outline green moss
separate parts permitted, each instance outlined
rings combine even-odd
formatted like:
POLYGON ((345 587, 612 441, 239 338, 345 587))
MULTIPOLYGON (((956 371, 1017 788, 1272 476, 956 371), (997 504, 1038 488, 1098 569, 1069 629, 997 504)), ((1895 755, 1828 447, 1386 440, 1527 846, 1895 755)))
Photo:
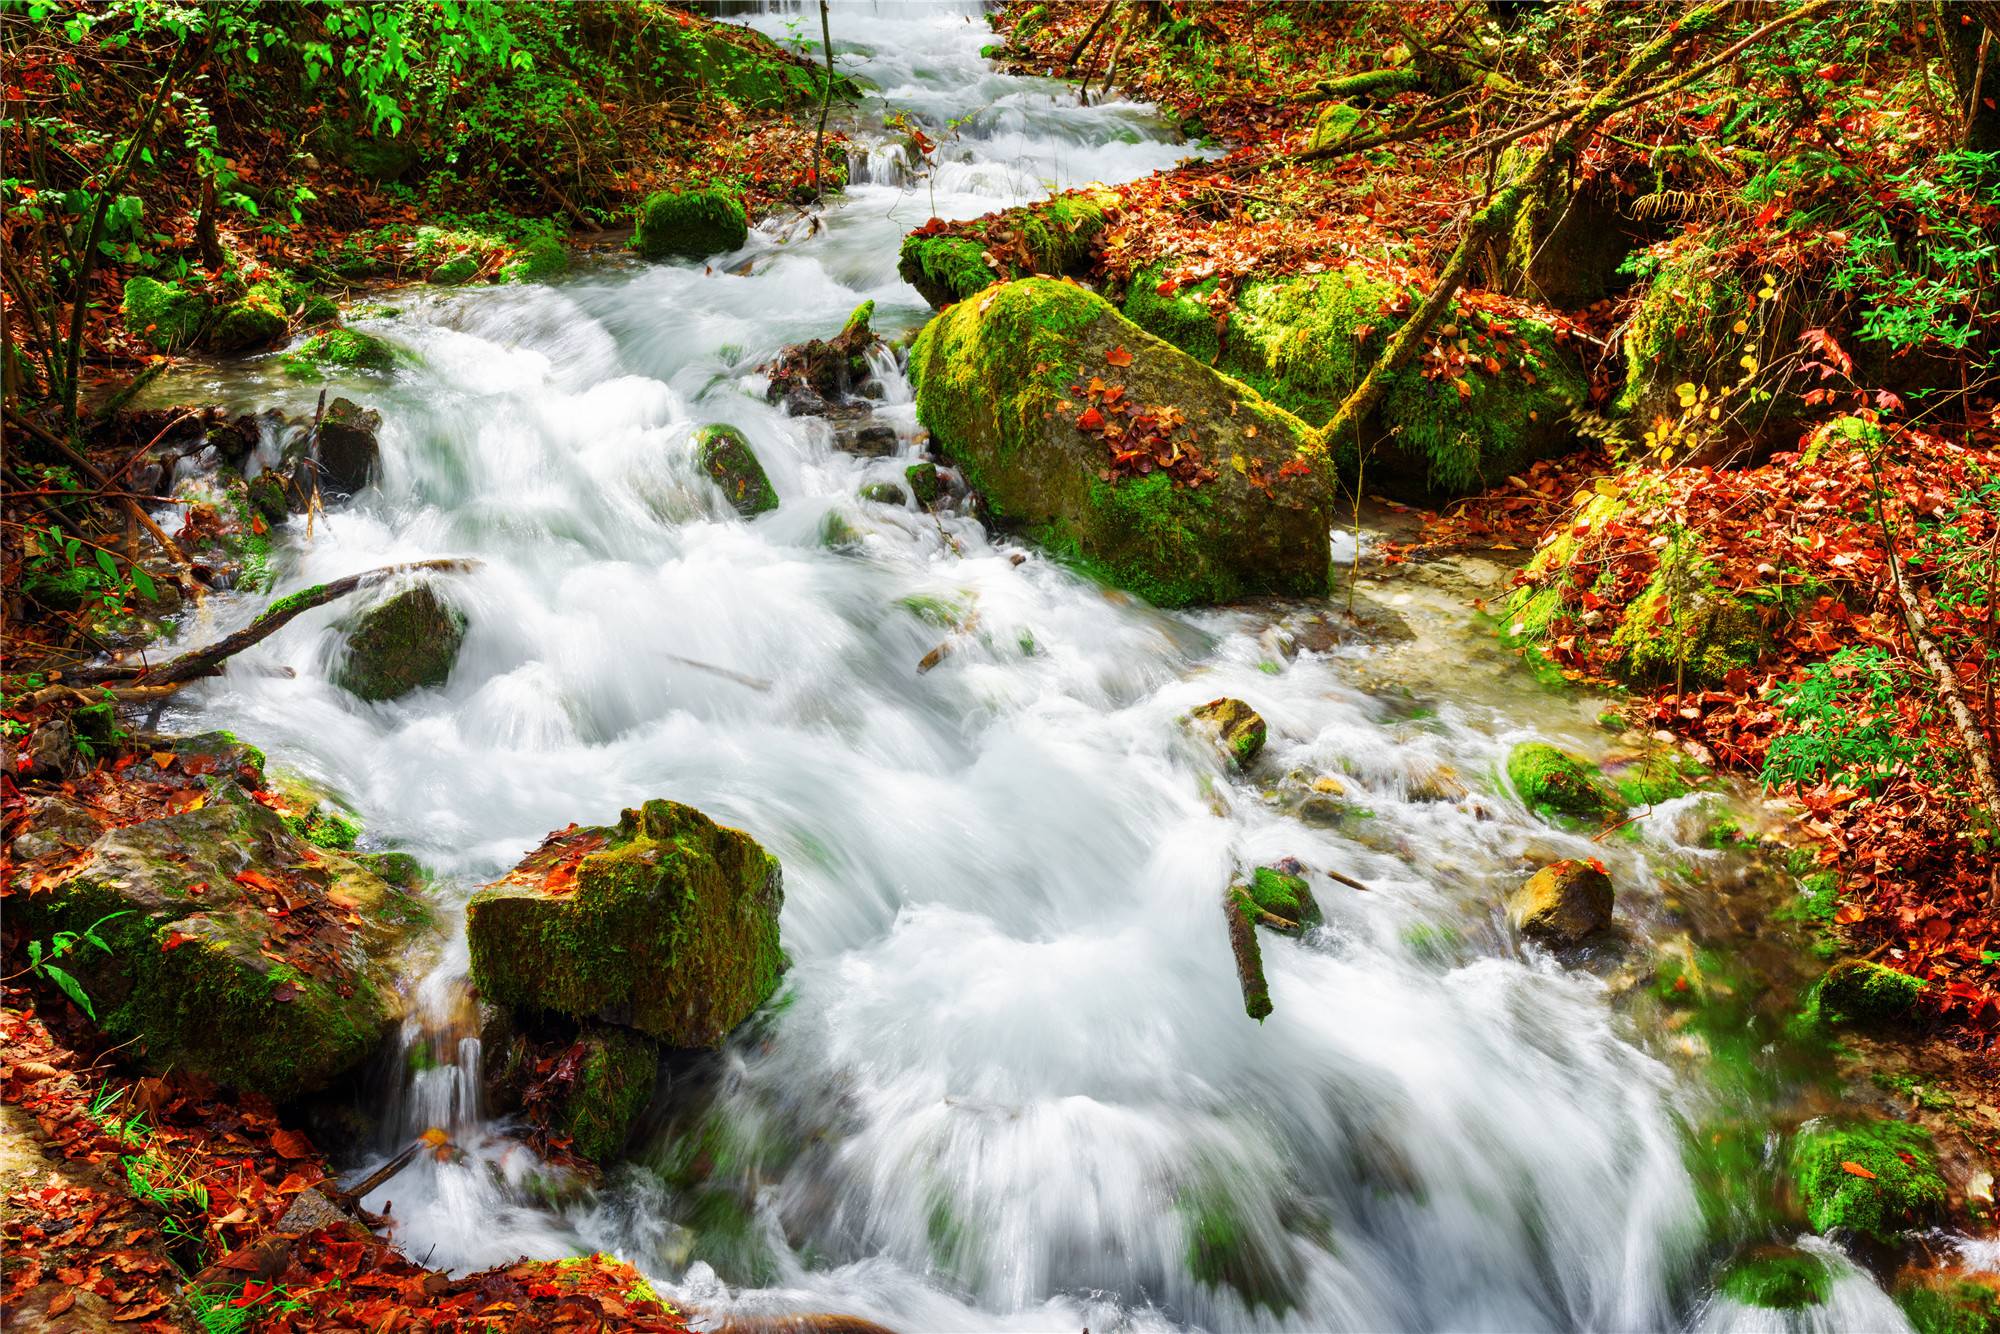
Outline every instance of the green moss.
POLYGON ((399 852, 360 854, 352 860, 387 883, 414 894, 421 893, 429 887, 432 877, 419 860, 410 854, 399 852))
POLYGON ((345 655, 334 676, 334 682, 362 699, 373 702, 398 698, 418 688, 442 686, 448 680, 467 625, 466 616, 441 598, 427 582, 400 593, 364 613, 346 638, 345 655))
POLYGON ((778 507, 779 500, 760 461, 741 432, 734 427, 717 424, 702 427, 694 437, 696 458, 700 466, 722 490, 726 499, 746 519, 778 507))
POLYGON ((280 293, 269 284, 254 284, 242 298, 223 307, 217 312, 203 336, 203 344, 215 352, 231 352, 267 346, 283 338, 289 329, 289 320, 280 293))
POLYGON ((1344 102, 1336 101, 1330 103, 1319 113, 1304 150, 1311 151, 1334 145, 1347 138, 1367 131, 1370 121, 1362 111, 1344 102))
MULTIPOLYGON (((1181 1220, 1186 1238, 1184 1261, 1188 1274, 1202 1285, 1232 1289, 1252 1310, 1267 1309, 1273 1318, 1281 1319, 1301 1301, 1303 1269, 1292 1251, 1293 1239, 1283 1234, 1296 1230, 1317 1231, 1305 1217, 1268 1219, 1262 1229, 1229 1181, 1237 1173, 1213 1164, 1177 1191, 1173 1207, 1181 1220), (1265 1229, 1279 1234, 1275 1245, 1259 1234, 1265 1229)), ((1269 1187, 1245 1183, 1244 1195, 1263 1194, 1269 1187)))
POLYGON ((621 1153, 631 1124, 652 1098, 658 1054, 651 1040, 626 1028, 607 1026, 591 1026, 578 1038, 587 1051, 578 1081, 565 1100, 559 1124, 579 1154, 601 1166, 621 1153))
POLYGON ((1714 583, 1716 566, 1700 554, 1697 538, 1688 531, 1674 531, 1661 551, 1658 568, 1644 590, 1624 610, 1624 619, 1610 639, 1618 654, 1621 677, 1650 681, 1680 680, 1688 684, 1718 681, 1733 668, 1754 666, 1770 641, 1756 607, 1721 589, 1714 583))
POLYGON ((287 356, 286 363, 289 368, 310 372, 321 364, 384 371, 394 369, 398 361, 397 349, 386 341, 366 333, 343 328, 316 335, 287 356))
POLYGON ((2000 1334, 2000 1295, 1986 1284, 1946 1275, 1927 1283, 1906 1288, 1896 1294, 1896 1301, 1917 1334, 2000 1334))
POLYGON ((661 191, 648 198, 640 208, 639 223, 630 246, 649 260, 675 257, 700 258, 741 248, 747 236, 747 219, 741 202, 722 190, 661 191))
POLYGON ((1691 247, 1659 267, 1642 293, 1625 332, 1626 385, 1614 403, 1614 414, 1638 418, 1648 426, 1656 415, 1678 416, 1675 386, 1688 382, 1714 391, 1734 382, 1742 372, 1737 362, 1747 339, 1733 332, 1733 324, 1750 317, 1754 303, 1734 273, 1717 265, 1713 253, 1691 247))
POLYGON ((906 467, 904 476, 919 506, 927 509, 936 503, 942 494, 943 488, 937 469, 933 463, 923 462, 906 467))
POLYGON ((1691 760, 1670 752, 1654 752, 1626 766, 1615 779, 1618 790, 1626 806, 1657 805, 1687 794, 1701 777, 1698 766, 1691 760))
POLYGON ((860 488, 858 493, 861 499, 877 503, 900 506, 906 502, 906 495, 901 488, 892 483, 871 483, 860 488))
POLYGON ((1922 980, 1868 960, 1851 960, 1833 966, 1817 986, 1813 996, 1820 1018, 1831 1024, 1851 1023, 1866 1026, 1885 1026, 1912 1019, 1926 987, 1922 980))
POLYGON ((170 352, 191 346, 197 340, 208 312, 205 299, 173 283, 162 283, 150 278, 138 277, 126 281, 123 297, 124 323, 128 331, 141 335, 162 352, 170 352))
POLYGON ((1251 898, 1262 911, 1305 927, 1317 926, 1324 918, 1309 885, 1302 877, 1272 868, 1260 867, 1253 870, 1248 892, 1251 898))
POLYGON ((586 829, 564 836, 533 856, 560 859, 562 846, 595 847, 576 864, 575 892, 554 896, 518 882, 476 893, 467 909, 472 975, 485 1000, 582 1017, 605 1015, 677 1047, 713 1047, 775 989, 783 964, 777 921, 782 895, 778 863, 745 834, 719 827, 693 808, 655 799, 624 813, 618 827, 586 829))
POLYGON ((500 275, 505 282, 544 282, 565 273, 569 267, 569 257, 561 242, 553 237, 543 237, 531 241, 519 251, 518 256, 501 270, 500 275))
POLYGON ((908 282, 935 308, 941 310, 982 290, 999 280, 999 275, 984 262, 985 249, 979 243, 962 237, 929 237, 913 234, 905 238, 899 255, 898 274, 908 282))
POLYGON ((1166 607, 1217 601, 1252 592, 1323 593, 1328 571, 1326 494, 1302 422, 1146 335, 1097 296, 1072 284, 1045 278, 1004 284, 976 301, 961 302, 926 325, 910 353, 919 417, 1001 522, 1017 527, 1086 571, 1166 607), (1215 461, 1216 479, 1188 487, 1164 472, 1107 480, 1105 444, 1076 430, 1067 387, 1073 378, 1111 369, 1104 356, 1121 346, 1134 358, 1119 373, 1132 399, 1177 407, 1203 456, 1215 461), (1249 485, 1242 470, 1253 462, 1276 482, 1268 492, 1249 485))
POLYGON ((1877 1241, 1891 1242, 1910 1228, 1923 1226, 1940 1214, 1945 1202, 1945 1186, 1937 1170, 1935 1148, 1928 1132, 1895 1121, 1877 1120, 1840 1125, 1820 1118, 1800 1128, 1792 1149, 1791 1166, 1813 1227, 1824 1234, 1840 1228, 1877 1241), (1867 1176, 1851 1171, 1847 1164, 1860 1168, 1867 1176))
POLYGON ((1824 1303, 1831 1291, 1831 1277, 1824 1262, 1812 1253, 1791 1248, 1761 1247, 1730 1262, 1717 1284, 1720 1293, 1743 1304, 1771 1309, 1796 1309, 1824 1303))
POLYGON ((462 285, 475 277, 481 266, 479 258, 470 254, 461 254, 446 260, 433 269, 427 280, 434 285, 451 286, 462 285))
POLYGON ((856 307, 845 322, 838 339, 842 346, 865 347, 873 341, 870 323, 875 310, 875 303, 871 298, 856 307))
POLYGON ((1518 743, 1508 754, 1507 775, 1515 790, 1530 810, 1547 810, 1584 820, 1604 818, 1616 809, 1590 764, 1543 742, 1518 743))

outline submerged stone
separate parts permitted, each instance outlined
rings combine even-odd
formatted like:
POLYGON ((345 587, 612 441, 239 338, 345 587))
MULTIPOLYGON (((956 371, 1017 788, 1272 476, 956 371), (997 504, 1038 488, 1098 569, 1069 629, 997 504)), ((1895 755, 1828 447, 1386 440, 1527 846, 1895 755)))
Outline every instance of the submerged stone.
POLYGON ((743 434, 735 427, 718 424, 702 427, 695 435, 696 458, 702 468, 720 488, 732 507, 746 519, 778 507, 779 501, 762 465, 743 434))
POLYGON ((1524 803, 1534 812, 1549 811, 1580 819, 1603 819, 1618 808, 1588 763, 1547 743, 1527 742, 1514 745, 1507 758, 1507 776, 1524 803))
POLYGON ((1509 916, 1522 935, 1560 946, 1576 945, 1610 925, 1615 894, 1610 877, 1596 861, 1562 860, 1541 869, 1508 899, 1509 916))
POLYGON ((905 477, 919 506, 928 509, 937 502, 943 492, 943 485, 936 466, 928 461, 906 467, 905 477))
POLYGON ((1794 1247, 1758 1246, 1730 1261, 1717 1283, 1719 1293, 1747 1305, 1771 1309, 1794 1310, 1825 1303, 1833 1284, 1825 1262, 1811 1253, 1794 1247))
POLYGON ((718 826, 697 810, 671 801, 653 800, 623 814, 618 826, 573 829, 554 835, 504 879, 473 896, 467 911, 472 975, 483 1000, 625 1025, 675 1048, 714 1047, 772 993, 784 965, 777 921, 783 898, 780 865, 746 834, 718 826))
POLYGON ((1918 1127, 1881 1119, 1840 1125, 1822 1118, 1806 1123, 1796 1134, 1790 1164, 1813 1228, 1822 1233, 1843 1229, 1879 1242, 1892 1242, 1910 1229, 1925 1226, 1940 1215, 1946 1199, 1945 1185, 1937 1170, 1936 1148, 1929 1134, 1918 1127))
POLYGON ((1267 729, 1264 720, 1246 702, 1226 696, 1196 707, 1189 714, 1200 728, 1213 736, 1226 758, 1238 768, 1247 767, 1261 751, 1266 741, 1267 729))
POLYGON ((859 492, 861 498, 872 502, 900 506, 906 504, 906 496, 901 488, 892 483, 878 482, 863 486, 859 492))
POLYGON ((382 339, 360 331, 342 328, 327 331, 308 340, 285 358, 288 365, 300 369, 329 365, 384 371, 393 369, 397 363, 397 352, 394 346, 382 339))
POLYGON ((424 583, 395 595, 363 614, 346 640, 345 657, 334 676, 335 683, 364 700, 373 702, 399 698, 418 688, 441 686, 447 681, 465 634, 466 618, 441 597, 430 583, 424 583))
MULTIPOLYGON (((1131 324, 1103 299, 1073 284, 1038 278, 1005 284, 954 306, 922 329, 909 359, 920 418, 947 460, 957 464, 995 516, 1105 580, 1163 606, 1184 606, 1260 592, 1324 593, 1330 568, 1331 472, 1311 446, 1308 427, 1256 393, 1131 324), (1147 459, 1145 472, 1119 476, 1113 442, 1083 429, 1089 416, 1074 383, 1096 378, 1121 386, 1121 401, 1143 411, 1175 443, 1158 448, 1197 480, 1185 481, 1147 459)), ((1116 424, 1133 419, 1107 403, 1116 424)))
POLYGON ((315 447, 309 417, 300 422, 306 428, 286 447, 285 462, 292 472, 293 488, 287 504, 303 511, 316 484, 324 501, 348 498, 366 487, 379 454, 380 414, 343 397, 334 399, 321 416, 316 445, 317 467, 309 460, 308 449, 315 447))
POLYGON ((1282 867, 1257 867, 1252 873, 1247 892, 1260 911, 1293 925, 1277 928, 1296 932, 1321 924, 1323 915, 1307 881, 1301 875, 1282 867))
POLYGON ((696 259, 741 248, 747 236, 747 218, 740 201, 722 190, 659 191, 643 203, 631 247, 643 257, 653 259, 680 257, 696 259))

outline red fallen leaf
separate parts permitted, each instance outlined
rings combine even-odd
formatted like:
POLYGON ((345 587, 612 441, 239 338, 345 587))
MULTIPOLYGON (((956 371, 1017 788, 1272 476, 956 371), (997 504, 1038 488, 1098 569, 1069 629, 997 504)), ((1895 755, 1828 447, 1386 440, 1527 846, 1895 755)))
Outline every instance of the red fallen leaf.
POLYGON ((1104 424, 1104 419, 1097 409, 1093 407, 1086 409, 1082 415, 1078 418, 1077 425, 1080 430, 1087 431, 1101 430, 1104 424))
POLYGON ((68 1311, 75 1301, 75 1290, 66 1290, 59 1293, 51 1300, 46 1308, 46 1314, 50 1316, 56 1316, 68 1311))
POLYGON ((308 1138, 300 1132, 289 1129, 279 1129, 272 1134, 270 1141, 273 1149, 282 1157, 289 1159, 309 1158, 314 1156, 314 1150, 308 1138))
POLYGON ((244 870, 231 878, 237 883, 272 893, 283 893, 282 886, 268 877, 254 870, 244 870))
POLYGON ((1120 346, 1107 353, 1105 360, 1114 367, 1125 367, 1130 365, 1132 361, 1132 355, 1120 346))
POLYGON ((1862 1178, 1872 1180, 1877 1179, 1876 1174, 1859 1164, 1851 1161, 1843 1161, 1840 1165, 1844 1171, 1862 1178))
POLYGON ((1774 197, 1759 213, 1754 220, 1752 225, 1756 228, 1762 228, 1769 224, 1776 215, 1783 199, 1774 197))
POLYGON ((298 989, 292 984, 287 982, 280 984, 272 990, 271 995, 273 1000, 284 1003, 294 1002, 298 994, 298 989))
POLYGON ((1158 293, 1163 296, 1172 296, 1177 290, 1179 283, 1175 280, 1170 278, 1158 284, 1157 289, 1158 293))

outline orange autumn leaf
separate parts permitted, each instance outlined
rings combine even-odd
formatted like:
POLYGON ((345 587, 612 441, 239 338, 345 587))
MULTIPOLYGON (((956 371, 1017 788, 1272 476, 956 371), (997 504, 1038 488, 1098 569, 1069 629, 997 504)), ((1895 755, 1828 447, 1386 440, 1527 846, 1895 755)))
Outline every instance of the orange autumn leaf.
POLYGON ((1132 355, 1120 346, 1112 350, 1106 354, 1106 362, 1115 367, 1122 367, 1129 366, 1132 361, 1132 355))
POLYGON ((1862 1178, 1872 1180, 1876 1179, 1876 1174, 1859 1164, 1851 1161, 1843 1161, 1840 1165, 1844 1171, 1862 1178))
POLYGON ((1091 431, 1101 429, 1104 424, 1104 419, 1097 409, 1093 407, 1087 409, 1079 418, 1077 424, 1080 430, 1091 431))

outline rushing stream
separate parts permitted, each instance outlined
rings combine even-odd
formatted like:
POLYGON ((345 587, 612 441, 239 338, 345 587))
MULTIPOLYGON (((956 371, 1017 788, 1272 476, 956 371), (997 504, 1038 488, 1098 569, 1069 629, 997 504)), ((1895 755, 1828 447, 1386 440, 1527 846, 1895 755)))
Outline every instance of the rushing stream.
MULTIPOLYGON (((902 456, 867 460, 835 451, 826 425, 766 406, 753 369, 783 345, 830 333, 867 297, 882 331, 915 326, 929 311, 894 271, 900 236, 933 214, 965 218, 1087 181, 1131 179, 1194 152, 1143 105, 1081 107, 1058 85, 997 75, 978 52, 992 37, 975 7, 835 8, 835 40, 851 68, 944 141, 933 173, 908 181, 885 146, 817 231, 782 217, 712 264, 598 263, 556 284, 395 293, 366 327, 414 353, 416 367, 334 386, 383 411, 380 485, 285 545, 277 593, 395 561, 452 555, 480 562, 451 583, 471 630, 448 686, 369 706, 329 684, 341 606, 302 616, 197 695, 176 726, 232 728, 343 796, 366 820, 369 846, 405 848, 435 870, 444 919, 550 831, 665 795, 749 832, 783 860, 790 969, 779 996, 716 1058, 679 1067, 634 1144, 634 1163, 596 1192, 568 1189, 482 1112, 461 925, 414 985, 410 1070, 385 1104, 384 1151, 437 1124, 467 1153, 417 1164, 380 1191, 412 1256, 460 1269, 609 1248, 704 1311, 848 1311, 903 1329, 1613 1329, 1905 1328, 1890 1300, 1836 1252, 1830 1301, 1792 1318, 1710 1296, 1702 1216, 1683 1142, 1718 1094, 1618 1003, 1633 965, 1673 936, 1671 895, 1696 892, 1718 855, 1679 840, 1689 797, 1601 845, 1542 826, 1509 794, 1496 766, 1510 743, 1533 735, 1603 751, 1586 708, 1538 688, 1471 626, 1471 588, 1381 585, 1418 638, 1284 650, 1267 614, 1242 609, 1169 616, 1104 590, 964 518, 860 502, 859 486, 900 476, 922 447, 906 380, 881 363, 902 456), (1619 884, 1626 953, 1571 967, 1514 941, 1497 906, 1533 857, 1601 855, 1619 884), (1245 1017, 1218 899, 1234 870, 1291 856, 1309 866, 1327 926, 1263 946, 1276 1013, 1261 1026, 1245 1017), (1217 695, 1245 698, 1271 723, 1267 770, 1347 793, 1344 814, 1315 821, 1220 766, 1176 721, 1217 695), (690 429, 721 420, 747 433, 784 503, 752 523, 737 518, 691 461, 690 429), (978 629, 932 672, 916 668, 944 633, 924 612, 977 610, 978 629)), ((176 396, 306 412, 319 387, 251 367, 177 382, 176 396)), ((246 622, 262 598, 221 604, 212 632, 246 622)), ((783 38, 785 14, 749 20, 783 38)))

